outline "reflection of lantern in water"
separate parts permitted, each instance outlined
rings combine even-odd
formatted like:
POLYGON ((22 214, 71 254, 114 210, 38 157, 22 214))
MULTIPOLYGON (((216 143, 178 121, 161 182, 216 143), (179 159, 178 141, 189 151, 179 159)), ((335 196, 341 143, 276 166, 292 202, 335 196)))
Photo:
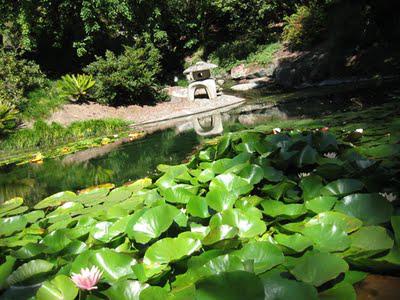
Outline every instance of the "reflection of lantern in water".
POLYGON ((214 115, 201 118, 193 118, 192 122, 195 130, 197 134, 203 136, 207 136, 218 135, 222 133, 223 131, 222 117, 220 113, 216 114, 214 114, 214 115))

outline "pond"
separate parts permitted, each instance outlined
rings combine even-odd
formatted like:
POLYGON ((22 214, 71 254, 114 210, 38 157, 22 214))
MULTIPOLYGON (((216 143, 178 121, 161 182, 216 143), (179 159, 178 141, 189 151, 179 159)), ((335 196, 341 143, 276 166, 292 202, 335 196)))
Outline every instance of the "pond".
MULTIPOLYGON (((197 135, 193 129, 192 119, 184 118, 161 124, 152 124, 143 129, 149 132, 154 132, 142 139, 127 143, 121 142, 79 152, 65 157, 45 160, 43 164, 28 164, 21 166, 7 166, 0 169, 0 203, 15 196, 24 197, 26 204, 32 205, 47 196, 65 190, 75 191, 90 186, 111 182, 118 185, 141 178, 156 175, 156 166, 161 163, 176 164, 187 158, 194 148, 203 142, 204 138, 197 135)), ((289 93, 272 93, 267 90, 261 90, 249 92, 242 95, 248 99, 245 103, 228 111, 216 112, 221 118, 225 132, 267 123, 273 120, 292 119, 298 119, 310 117, 320 117, 341 111, 359 110, 388 100, 394 89, 386 87, 354 89, 347 86, 342 88, 334 87, 315 88, 289 93)), ((208 116, 199 116, 200 123, 206 126, 211 124, 208 116)))

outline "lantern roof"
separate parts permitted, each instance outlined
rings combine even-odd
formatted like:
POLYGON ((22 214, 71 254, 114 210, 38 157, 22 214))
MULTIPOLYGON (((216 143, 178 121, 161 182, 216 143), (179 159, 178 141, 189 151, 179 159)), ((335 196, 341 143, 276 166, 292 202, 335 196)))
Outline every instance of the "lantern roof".
POLYGON ((183 74, 194 73, 192 72, 197 72, 214 69, 215 68, 218 66, 214 64, 201 61, 199 62, 198 62, 194 65, 190 67, 185 70, 184 70, 183 74))

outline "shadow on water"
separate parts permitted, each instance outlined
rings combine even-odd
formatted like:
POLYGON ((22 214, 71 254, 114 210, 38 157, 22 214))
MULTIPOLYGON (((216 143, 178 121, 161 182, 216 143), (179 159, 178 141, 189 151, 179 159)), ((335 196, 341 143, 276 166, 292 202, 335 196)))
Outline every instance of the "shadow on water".
POLYGON ((41 165, 29 164, 21 166, 10 166, 0 169, 0 203, 15 196, 25 197, 27 204, 33 204, 47 196, 63 190, 70 190, 75 191, 90 186, 111 182, 118 185, 147 176, 154 176, 156 172, 156 166, 161 163, 176 164, 185 159, 201 141, 202 136, 209 136, 262 124, 267 124, 274 120, 298 119, 307 118, 322 118, 326 115, 331 115, 339 112, 356 111, 389 101, 393 89, 385 87, 352 90, 347 87, 343 89, 330 87, 326 88, 309 89, 291 93, 271 93, 265 90, 253 91, 243 95, 248 100, 243 104, 234 108, 227 108, 204 114, 155 123, 139 129, 151 133, 143 139, 128 143, 118 143, 107 145, 103 147, 85 150, 62 158, 45 160, 41 165))

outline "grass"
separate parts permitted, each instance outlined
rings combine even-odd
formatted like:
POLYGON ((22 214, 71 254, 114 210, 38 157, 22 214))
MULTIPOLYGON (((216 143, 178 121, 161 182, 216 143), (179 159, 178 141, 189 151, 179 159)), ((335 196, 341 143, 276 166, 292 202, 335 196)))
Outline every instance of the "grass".
POLYGON ((117 119, 104 119, 102 120, 90 120, 75 122, 66 127, 64 127, 57 123, 48 124, 45 122, 40 120, 35 122, 33 128, 29 129, 21 129, 12 134, 6 139, 0 142, 0 149, 7 151, 16 151, 34 149, 39 149, 61 145, 63 145, 74 141, 109 135, 128 130, 129 123, 125 121, 117 119))
POLYGON ((52 82, 48 87, 34 90, 27 95, 27 101, 25 105, 21 109, 21 115, 24 121, 28 121, 35 120, 44 119, 50 116, 52 112, 64 104, 69 101, 64 97, 60 96, 56 89, 56 82, 52 82))

